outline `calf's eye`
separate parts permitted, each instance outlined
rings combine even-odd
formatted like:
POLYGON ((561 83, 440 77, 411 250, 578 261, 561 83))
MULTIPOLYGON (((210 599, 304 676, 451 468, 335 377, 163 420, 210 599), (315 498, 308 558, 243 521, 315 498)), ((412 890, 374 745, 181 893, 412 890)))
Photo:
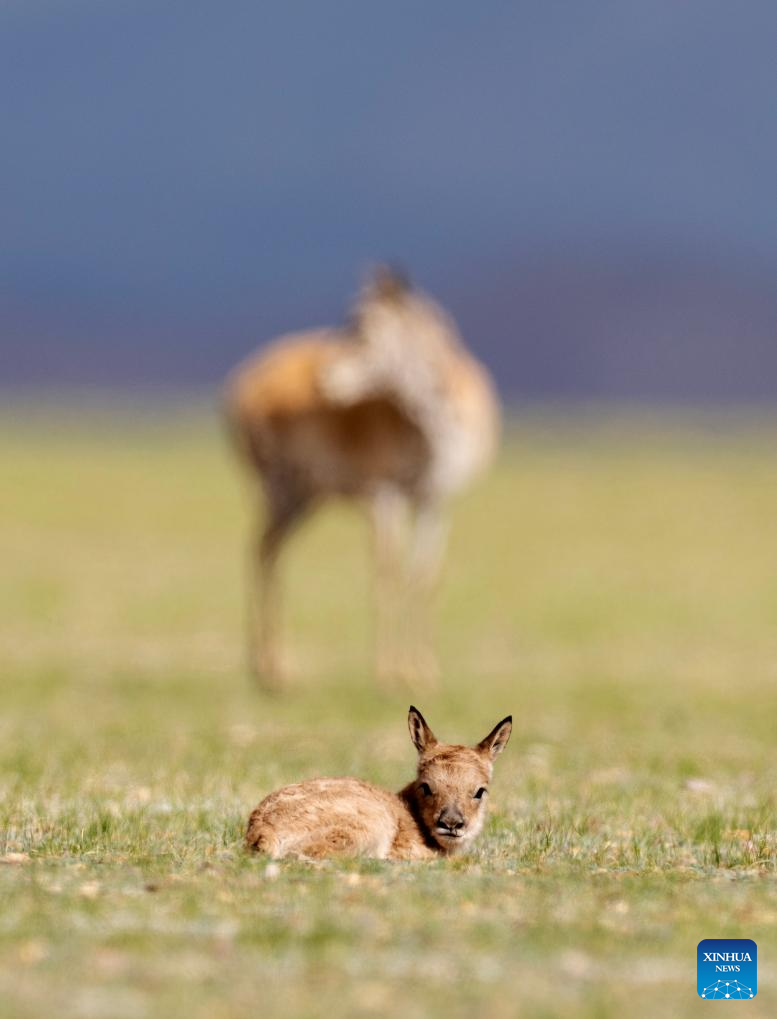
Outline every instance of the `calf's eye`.
POLYGON ((480 787, 475 793, 473 798, 480 800, 487 791, 486 787, 480 787))
POLYGON ((420 787, 423 793, 427 797, 432 797, 432 791, 430 787, 427 783, 423 782, 420 787))

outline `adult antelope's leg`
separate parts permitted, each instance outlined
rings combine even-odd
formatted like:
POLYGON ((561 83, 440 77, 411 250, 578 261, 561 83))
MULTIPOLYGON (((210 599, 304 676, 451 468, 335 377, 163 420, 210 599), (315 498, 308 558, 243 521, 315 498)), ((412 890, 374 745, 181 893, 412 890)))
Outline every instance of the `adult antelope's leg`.
POLYGON ((448 521, 441 504, 435 502, 423 503, 416 507, 413 525, 408 573, 408 586, 404 620, 407 654, 406 658, 408 677, 411 681, 435 685, 439 677, 439 668, 432 635, 434 598, 447 546, 448 521))
POLYGON ((251 589, 249 601, 249 643, 250 667, 260 684, 269 689, 280 687, 282 677, 281 604, 278 562, 281 549, 293 527, 300 519, 309 505, 309 500, 302 492, 267 485, 267 507, 264 521, 254 537, 251 559, 251 589))
POLYGON ((404 496, 395 488, 387 487, 379 490, 372 499, 370 506, 373 531, 375 566, 375 650, 376 670, 378 681, 385 685, 396 679, 400 674, 399 619, 407 506, 404 496))

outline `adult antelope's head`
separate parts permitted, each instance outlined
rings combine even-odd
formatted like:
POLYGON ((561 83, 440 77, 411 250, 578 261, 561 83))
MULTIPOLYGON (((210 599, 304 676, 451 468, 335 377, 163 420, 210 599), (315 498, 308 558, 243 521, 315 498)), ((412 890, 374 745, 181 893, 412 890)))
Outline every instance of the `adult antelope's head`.
POLYGON ((378 267, 361 292, 351 314, 348 333, 352 342, 339 350, 322 372, 319 381, 323 394, 338 403, 347 404, 378 395, 390 394, 406 414, 416 412, 419 404, 434 407, 439 404, 449 363, 459 350, 461 342, 456 325, 447 313, 431 298, 413 287, 403 275, 387 267, 378 267))
POLYGON ((485 820, 486 805, 494 760, 508 742, 512 727, 512 716, 507 716, 475 747, 439 743, 418 709, 410 706, 408 720, 411 738, 418 752, 418 771, 413 790, 417 812, 431 838, 447 853, 465 848, 481 831, 485 820))

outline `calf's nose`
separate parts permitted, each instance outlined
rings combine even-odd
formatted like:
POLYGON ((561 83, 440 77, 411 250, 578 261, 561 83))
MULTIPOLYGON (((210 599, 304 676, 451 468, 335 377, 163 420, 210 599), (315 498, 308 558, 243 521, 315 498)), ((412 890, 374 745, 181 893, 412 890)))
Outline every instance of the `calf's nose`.
POLYGON ((452 832, 459 832, 464 826, 465 822, 463 817, 460 812, 452 810, 443 810, 438 817, 438 825, 452 832))

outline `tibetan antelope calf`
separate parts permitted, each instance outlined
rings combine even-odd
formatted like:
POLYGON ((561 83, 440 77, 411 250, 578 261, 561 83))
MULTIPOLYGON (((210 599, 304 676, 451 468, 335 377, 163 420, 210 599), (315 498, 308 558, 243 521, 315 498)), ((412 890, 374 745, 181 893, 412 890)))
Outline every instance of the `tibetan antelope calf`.
POLYGON ((253 545, 249 635, 251 668, 266 686, 277 685, 282 674, 277 558, 289 534, 306 513, 332 495, 356 499, 369 510, 373 526, 376 561, 376 657, 379 678, 433 679, 437 669, 428 638, 430 598, 445 549, 447 500, 492 460, 498 433, 500 407, 485 369, 466 351, 453 322, 437 304, 388 270, 380 270, 361 293, 348 325, 285 336, 238 367, 226 384, 225 403, 230 431, 251 477, 260 480, 265 504, 253 545))
POLYGON ((418 752, 417 777, 397 794, 354 778, 319 778, 287 786, 268 795, 250 815, 245 845, 275 858, 293 856, 313 859, 336 855, 373 857, 381 859, 421 859, 452 855, 469 847, 481 831, 485 820, 487 794, 495 757, 505 748, 512 730, 512 717, 506 717, 475 747, 439 743, 419 711, 411 705, 408 720, 411 738, 418 752))

